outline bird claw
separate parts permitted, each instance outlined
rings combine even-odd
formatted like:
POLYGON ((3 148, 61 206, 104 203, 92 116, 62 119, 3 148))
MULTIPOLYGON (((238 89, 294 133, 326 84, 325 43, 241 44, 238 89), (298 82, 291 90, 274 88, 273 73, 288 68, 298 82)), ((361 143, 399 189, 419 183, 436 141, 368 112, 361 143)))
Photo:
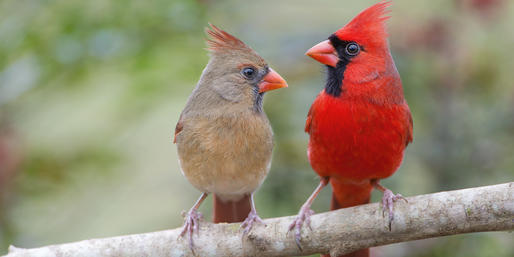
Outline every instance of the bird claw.
POLYGON ((301 229, 304 223, 305 223, 310 230, 312 230, 311 223, 311 218, 310 218, 314 213, 314 211, 308 206, 303 206, 300 210, 298 215, 289 226, 288 231, 288 233, 294 229, 295 231, 295 240, 297 247, 301 250, 302 250, 301 243, 300 245, 301 235, 301 229))
POLYGON ((195 209, 193 209, 186 213, 184 212, 183 211, 182 215, 185 219, 184 225, 179 237, 183 237, 186 234, 188 234, 189 246, 192 252, 194 253, 194 249, 193 234, 196 232, 197 235, 199 235, 199 231, 200 229, 199 224, 202 219, 203 219, 203 215, 195 209))
POLYGON ((390 190, 389 189, 385 189, 383 195, 382 202, 382 206, 383 210, 382 211, 383 217, 385 217, 386 210, 388 213, 388 226, 390 232, 391 230, 391 226, 394 219, 394 209, 393 211, 394 202, 401 199, 408 203, 407 199, 400 194, 396 194, 396 195, 390 190))
POLYGON ((264 224, 264 221, 260 218, 255 210, 252 210, 247 217, 240 226, 240 229, 243 229, 243 238, 247 235, 252 228, 255 222, 256 223, 264 224))

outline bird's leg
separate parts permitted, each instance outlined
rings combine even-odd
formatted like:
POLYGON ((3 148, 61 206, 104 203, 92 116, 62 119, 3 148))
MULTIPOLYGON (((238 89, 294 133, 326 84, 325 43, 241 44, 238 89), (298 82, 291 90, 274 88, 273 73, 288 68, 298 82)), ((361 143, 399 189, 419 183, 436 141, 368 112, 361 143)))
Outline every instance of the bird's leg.
POLYGON ((382 213, 384 217, 387 210, 388 214, 388 227, 391 232, 391 226, 392 222, 394 219, 394 213, 393 208, 394 202, 400 199, 404 200, 404 201, 408 202, 407 199, 400 194, 395 194, 390 190, 386 188, 379 184, 379 180, 375 179, 371 180, 371 185, 375 188, 383 192, 382 203, 383 212, 382 213))
POLYGON ((251 206, 251 210, 247 217, 241 225, 240 228, 244 229, 243 232, 243 237, 250 231, 256 221, 258 223, 264 224, 263 220, 258 216, 255 206, 253 195, 253 193, 252 192, 250 196, 251 206))
POLYGON ((297 216, 294 220, 289 227, 288 232, 295 229, 295 241, 297 245, 300 250, 302 249, 300 244, 301 234, 301 229, 304 223, 311 229, 311 223, 310 216, 314 214, 314 211, 310 208, 314 200, 318 195, 323 188, 328 184, 329 178, 321 178, 320 183, 311 195, 307 200, 302 206, 297 216))
POLYGON ((179 236, 180 237, 184 236, 186 233, 188 234, 189 244, 191 250, 194 254, 193 245, 194 247, 193 240, 193 235, 196 230, 197 235, 198 233, 199 235, 199 223, 202 218, 202 213, 198 212, 198 208, 208 195, 208 193, 202 193, 202 194, 191 209, 187 213, 183 213, 183 216, 185 216, 185 220, 182 231, 179 236))

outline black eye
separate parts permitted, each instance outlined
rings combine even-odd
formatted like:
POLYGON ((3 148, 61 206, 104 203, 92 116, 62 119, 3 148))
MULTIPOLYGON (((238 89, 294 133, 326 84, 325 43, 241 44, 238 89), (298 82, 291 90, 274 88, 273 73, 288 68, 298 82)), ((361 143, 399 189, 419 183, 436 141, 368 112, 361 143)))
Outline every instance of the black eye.
POLYGON ((243 76, 249 79, 251 79, 255 76, 256 72, 254 68, 250 67, 245 67, 247 68, 243 68, 241 72, 243 76))
POLYGON ((353 56, 357 55, 360 51, 360 46, 357 44, 352 42, 348 44, 347 43, 345 50, 346 54, 352 56, 353 56))

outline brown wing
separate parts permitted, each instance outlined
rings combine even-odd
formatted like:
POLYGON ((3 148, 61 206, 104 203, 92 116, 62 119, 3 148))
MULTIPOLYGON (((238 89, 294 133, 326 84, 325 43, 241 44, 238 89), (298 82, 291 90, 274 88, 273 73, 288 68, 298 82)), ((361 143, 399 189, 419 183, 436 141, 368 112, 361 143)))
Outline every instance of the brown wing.
POLYGON ((177 136, 182 130, 183 128, 183 125, 181 119, 181 115, 179 119, 179 120, 176 125, 175 130, 173 142, 175 145, 177 136))

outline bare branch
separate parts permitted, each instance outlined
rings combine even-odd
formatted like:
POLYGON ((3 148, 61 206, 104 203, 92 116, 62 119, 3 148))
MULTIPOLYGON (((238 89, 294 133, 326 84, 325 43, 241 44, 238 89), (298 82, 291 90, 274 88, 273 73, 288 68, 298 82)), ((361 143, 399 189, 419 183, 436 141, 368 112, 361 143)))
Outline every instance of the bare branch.
MULTIPOLYGON (((387 228, 387 220, 383 217, 380 206, 376 203, 324 213, 312 216, 312 231, 305 227, 302 234, 303 251, 299 250, 294 242, 293 233, 286 234, 288 226, 292 221, 292 217, 284 217, 265 220, 267 226, 256 226, 243 241, 237 224, 213 224, 206 222, 202 224, 199 238, 195 234, 195 252, 197 256, 288 256, 330 252, 334 256, 364 248, 419 239, 482 231, 505 231, 514 229, 514 183, 510 183, 410 197, 407 203, 400 201, 395 203, 395 214, 392 231, 387 228)), ((94 239, 71 243, 31 249, 10 248, 7 257, 36 256, 40 257, 91 256, 193 256, 188 247, 187 240, 177 238, 181 229, 100 239, 94 239)))

